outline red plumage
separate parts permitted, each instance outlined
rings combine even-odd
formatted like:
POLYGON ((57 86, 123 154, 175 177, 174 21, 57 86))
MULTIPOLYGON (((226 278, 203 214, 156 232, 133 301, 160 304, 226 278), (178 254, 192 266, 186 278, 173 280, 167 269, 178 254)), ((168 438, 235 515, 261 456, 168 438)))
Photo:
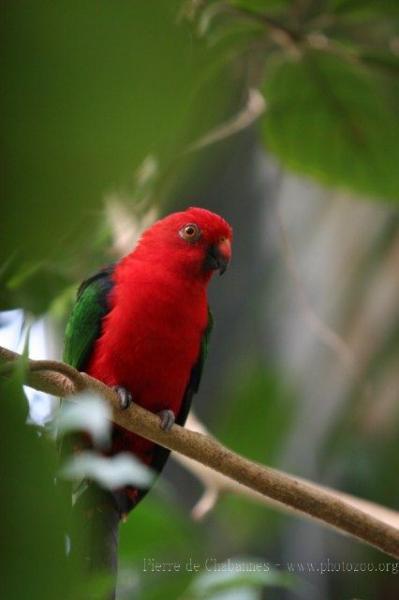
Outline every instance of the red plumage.
MULTIPOLYGON (((208 314, 206 289, 213 270, 204 266, 210 248, 214 246, 227 261, 230 257, 231 228, 222 218, 204 209, 191 208, 186 211, 173 214, 157 222, 145 232, 133 252, 118 263, 113 274, 114 285, 109 299, 110 309, 102 324, 102 333, 96 342, 86 369, 88 373, 110 385, 123 386, 131 392, 134 402, 155 413, 168 408, 178 415, 191 372, 199 356, 202 337, 207 326, 208 314), (180 235, 182 228, 192 223, 196 224, 202 234, 195 242, 188 241, 180 235)), ((123 450, 133 452, 147 463, 151 462, 154 443, 121 429, 114 439, 113 453, 123 450)))

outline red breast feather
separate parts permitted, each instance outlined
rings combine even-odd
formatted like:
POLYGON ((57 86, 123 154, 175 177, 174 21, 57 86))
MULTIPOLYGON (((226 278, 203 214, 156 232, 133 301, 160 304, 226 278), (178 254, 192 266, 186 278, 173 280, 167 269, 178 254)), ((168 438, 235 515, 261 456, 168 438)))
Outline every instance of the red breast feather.
MULTIPOLYGON (((192 208, 180 213, 175 213, 159 221, 146 231, 132 253, 120 261, 114 272, 115 284, 110 297, 111 310, 103 321, 102 335, 97 341, 87 370, 93 376, 110 385, 120 385, 129 389, 135 402, 154 412, 169 408, 178 415, 192 369, 198 358, 203 334, 207 326, 208 316, 206 289, 212 272, 203 268, 206 254, 210 246, 224 238, 231 239, 231 228, 221 217, 203 209, 192 208), (179 230, 189 223, 196 223, 201 231, 200 239, 195 243, 189 243, 179 235, 179 230)), ((140 448, 130 448, 137 452, 140 448)))

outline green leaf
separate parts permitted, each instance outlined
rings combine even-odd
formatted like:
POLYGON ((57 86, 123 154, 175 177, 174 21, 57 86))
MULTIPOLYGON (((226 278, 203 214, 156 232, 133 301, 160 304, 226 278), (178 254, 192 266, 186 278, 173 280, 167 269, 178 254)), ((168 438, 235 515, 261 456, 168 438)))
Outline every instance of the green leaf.
POLYGON ((215 45, 229 38, 231 47, 238 52, 243 52, 243 44, 248 43, 258 34, 264 34, 264 26, 260 20, 243 18, 238 14, 233 13, 229 13, 228 8, 225 3, 221 3, 211 4, 202 11, 198 21, 198 34, 202 36, 206 36, 206 40, 209 45, 215 45))
POLYGON ((295 171, 314 177, 327 185, 338 186, 364 195, 399 200, 399 124, 392 100, 387 91, 378 83, 379 79, 366 69, 324 52, 310 52, 297 61, 282 60, 270 66, 264 88, 268 109, 263 122, 263 133, 266 146, 279 157, 283 165, 295 171))

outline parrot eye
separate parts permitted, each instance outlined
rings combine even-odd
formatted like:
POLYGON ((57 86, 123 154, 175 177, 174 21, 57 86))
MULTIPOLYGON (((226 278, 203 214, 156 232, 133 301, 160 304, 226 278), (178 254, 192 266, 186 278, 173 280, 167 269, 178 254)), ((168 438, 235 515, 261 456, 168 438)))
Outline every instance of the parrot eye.
POLYGON ((180 237, 189 242, 194 242, 198 240, 201 234, 199 227, 194 223, 189 223, 180 229, 179 233, 180 237))

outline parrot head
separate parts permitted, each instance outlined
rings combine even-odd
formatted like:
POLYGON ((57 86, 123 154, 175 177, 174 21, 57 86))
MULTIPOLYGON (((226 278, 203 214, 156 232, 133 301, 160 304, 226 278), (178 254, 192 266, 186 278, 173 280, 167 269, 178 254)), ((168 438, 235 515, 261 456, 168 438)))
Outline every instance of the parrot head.
POLYGON ((158 221, 145 231, 139 243, 138 251, 144 251, 146 256, 154 261, 162 260, 165 267, 171 268, 182 273, 186 276, 198 277, 209 280, 213 272, 218 271, 223 275, 231 258, 232 228, 222 217, 206 209, 195 207, 191 207, 184 211, 173 213, 158 221))

